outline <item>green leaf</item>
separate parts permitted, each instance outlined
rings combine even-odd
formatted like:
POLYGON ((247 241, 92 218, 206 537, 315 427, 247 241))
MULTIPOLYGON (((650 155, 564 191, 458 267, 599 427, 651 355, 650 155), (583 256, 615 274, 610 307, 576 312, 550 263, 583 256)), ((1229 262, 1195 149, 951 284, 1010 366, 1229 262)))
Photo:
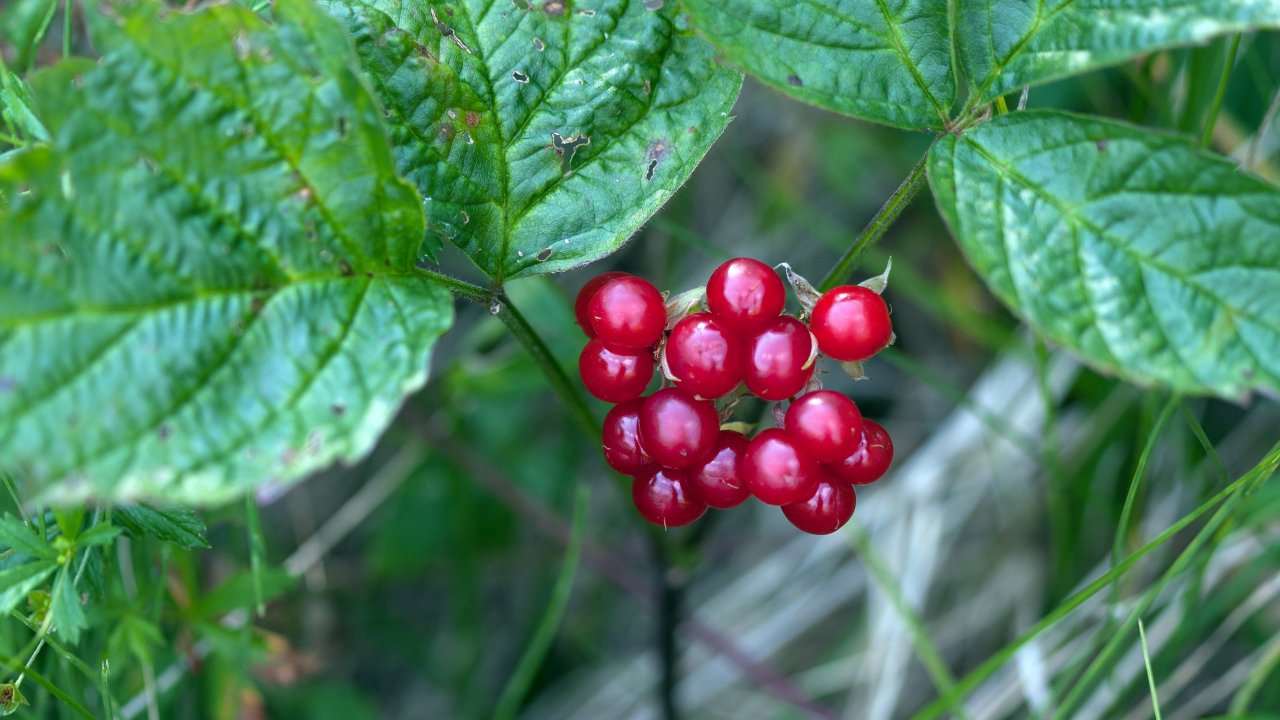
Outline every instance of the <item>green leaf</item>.
POLYGON ((196 513, 184 507, 174 506, 122 505, 113 509, 113 521, 119 524, 127 535, 132 538, 151 537, 164 542, 169 542, 185 549, 204 548, 211 547, 205 537, 206 526, 196 513))
POLYGON ((153 497, 194 504, 219 502, 262 483, 290 481, 336 461, 357 459, 369 450, 405 395, 424 384, 430 348, 453 320, 448 292, 413 268, 425 226, 415 189, 396 175, 380 108, 361 80, 349 42, 338 25, 303 0, 274 3, 275 27, 240 7, 227 5, 187 14, 144 3, 121 5, 96 23, 95 44, 106 53, 100 63, 66 62, 32 80, 38 107, 54 138, 52 145, 24 150, 0 165, 0 191, 30 188, 0 212, 0 471, 10 470, 33 502, 153 497))
POLYGON ((41 557, 51 559, 57 557, 58 552, 43 539, 37 535, 26 525, 20 520, 6 515, 0 518, 0 546, 11 548, 18 552, 34 557, 41 557))
POLYGON ((58 566, 54 561, 41 560, 28 563, 0 571, 0 617, 6 616, 24 600, 31 591, 38 587, 58 566))
POLYGON ((1145 384, 1160 384, 1180 392, 1210 394, 1239 399, 1255 389, 1277 394, 1280 382, 1280 191, 1220 158, 1195 151, 1183 139, 1116 122, 1052 112, 1013 113, 937 143, 930 156, 929 179, 941 211, 972 265, 1001 299, 1042 334, 1082 357, 1091 366, 1145 384))
POLYGON ((81 530, 86 512, 86 507, 82 505, 77 507, 56 508, 52 510, 56 523, 63 536, 72 541, 77 538, 81 530))
POLYGON ((346 26, 388 112, 398 169, 423 192, 431 230, 458 246, 495 281, 567 269, 594 261, 618 249, 681 185, 727 125, 742 77, 716 64, 710 46, 678 28, 672 10, 650 12, 634 0, 602 0, 583 7, 557 0, 462 0, 454 3, 393 0, 327 0, 323 4, 346 26))
POLYGON ((1280 26, 1280 3, 1270 0, 1115 0, 969 0, 957 3, 956 31, 958 56, 974 88, 973 106, 1018 88, 1038 84, 1120 62, 1139 55, 1176 46, 1203 43, 1218 35, 1280 26))
POLYGON ((81 631, 87 627, 87 621, 84 610, 81 594, 75 586, 72 569, 64 565, 54 583, 51 599, 50 610, 54 631, 68 643, 73 645, 77 643, 81 631))
POLYGON ((240 609, 247 610, 254 607, 260 602, 268 602, 289 590, 297 579, 283 569, 267 567, 256 577, 251 571, 237 571, 218 586, 201 597, 192 612, 194 617, 202 618, 216 624, 225 613, 240 609))
POLYGON ((92 546, 105 545, 110 543, 122 533, 122 529, 113 525, 105 523, 98 523, 79 535, 76 540, 76 545, 83 548, 92 546))
POLYGON ((776 89, 805 102, 862 119, 908 129, 940 129, 946 125, 955 96, 955 79, 952 69, 947 0, 681 0, 696 26, 724 55, 728 61, 776 89))

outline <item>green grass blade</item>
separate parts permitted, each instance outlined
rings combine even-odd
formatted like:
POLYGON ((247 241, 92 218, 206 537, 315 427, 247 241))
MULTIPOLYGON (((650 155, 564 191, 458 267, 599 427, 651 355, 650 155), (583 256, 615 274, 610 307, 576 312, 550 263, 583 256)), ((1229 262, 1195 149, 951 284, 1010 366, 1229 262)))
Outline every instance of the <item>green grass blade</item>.
POLYGON ((515 718, 528 691, 551 646, 566 610, 580 561, 588 514, 589 488, 587 484, 579 484, 576 490, 570 539, 547 607, 532 637, 499 699, 493 717, 497 720, 511 720, 515 718))
POLYGON ((1119 578, 1144 557, 1167 542, 1191 524, 1245 487, 1271 476, 1280 464, 1280 443, 1277 443, 1254 468, 1212 496, 1108 571, 1074 594, 1039 621, 1020 637, 997 652, 959 681, 950 693, 935 700, 913 716, 913 720, 928 720, 942 716, 1005 664, 1022 648, 1119 578))
POLYGON ((1161 711, 1155 682, 1149 654, 1144 625, 1139 618, 1138 627, 1141 647, 1148 684, 1151 697, 1155 720, 1162 720, 1161 711))

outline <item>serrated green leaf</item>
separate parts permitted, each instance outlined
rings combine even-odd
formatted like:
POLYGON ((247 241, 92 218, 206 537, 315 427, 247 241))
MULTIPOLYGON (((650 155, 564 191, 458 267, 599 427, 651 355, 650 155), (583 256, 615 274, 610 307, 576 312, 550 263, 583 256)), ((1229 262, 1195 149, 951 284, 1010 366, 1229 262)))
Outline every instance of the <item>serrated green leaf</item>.
POLYGON ((206 526, 196 513, 184 507, 174 506, 122 505, 113 509, 113 520, 121 526, 129 537, 136 538, 149 537, 174 544, 185 549, 209 548, 210 545, 205 537, 206 526))
POLYGON ((748 72, 766 84, 797 99, 855 117, 906 129, 942 129, 947 122, 955 96, 955 79, 951 65, 951 41, 946 0, 681 0, 698 29, 722 52, 729 63, 748 72))
POLYGON ((495 281, 564 270, 598 259, 618 249, 681 185, 726 126, 742 77, 715 64, 711 47, 677 28, 673 11, 648 12, 638 0, 604 0, 581 6, 559 0, 524 1, 464 0, 452 3, 397 0, 328 0, 324 4, 347 28, 388 112, 398 167, 424 194, 430 227, 459 247, 495 281))
POLYGON ((16 551, 33 557, 56 558, 58 553, 42 538, 33 533, 31 529, 21 521, 8 515, 0 517, 0 547, 12 548, 16 551))
POLYGON ((429 350, 453 319, 449 293, 414 270, 425 226, 419 196, 395 171, 380 110, 356 70, 356 59, 340 26, 303 0, 275 2, 273 26, 243 8, 221 5, 187 15, 146 3, 118 6, 97 24, 95 43, 106 52, 100 63, 66 62, 32 80, 38 107, 54 138, 51 146, 30 148, 0 164, 0 191, 30 188, 0 212, 0 471, 10 470, 33 502, 152 497, 194 503, 218 502, 264 482, 282 482, 367 453, 405 395, 425 383, 429 350))
POLYGON ((6 616, 24 600, 30 592, 39 586, 58 566, 54 561, 40 560, 0 571, 0 617, 6 616))
POLYGON ((1273 0, 1046 0, 1037 3, 1024 0, 968 0, 956 3, 956 40, 959 59, 974 89, 974 103, 987 102, 1016 88, 1038 84, 1112 64, 1161 49, 1205 42, 1218 35, 1280 26, 1280 4, 1273 0))
POLYGON ((1009 114, 936 144, 930 157, 929 179, 940 209, 972 265, 1000 298, 1041 333, 1079 355, 1093 367, 1146 384, 1160 384, 1178 391, 1241 398, 1251 390, 1280 391, 1280 189, 1239 171, 1228 161, 1190 149, 1185 140, 1121 123, 1052 111, 1009 114))

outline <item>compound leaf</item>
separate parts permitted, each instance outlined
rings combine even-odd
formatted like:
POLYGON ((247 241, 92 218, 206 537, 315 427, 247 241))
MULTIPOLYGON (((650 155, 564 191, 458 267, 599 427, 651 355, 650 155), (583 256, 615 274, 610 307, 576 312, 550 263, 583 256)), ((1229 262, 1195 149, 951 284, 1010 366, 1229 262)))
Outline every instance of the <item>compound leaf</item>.
POLYGON ((972 265, 1001 299, 1041 333, 1085 359, 1091 366, 1146 384, 1157 384, 1182 392, 1242 398, 1252 390, 1280 392, 1280 189, 1239 171, 1228 161, 1190 149, 1185 140, 1116 122, 1055 112, 1010 113, 934 145, 928 176, 941 211, 972 265))
POLYGON ((461 0, 457 2, 394 0, 326 0, 325 7, 345 24, 387 110, 399 170, 422 191, 431 228, 459 247, 495 281, 572 268, 600 258, 619 248, 682 184, 727 125, 742 77, 717 65, 707 43, 677 27, 673 10, 647 11, 639 0, 604 0, 580 7, 565 0, 461 0))
POLYGON ((151 497, 193 503, 215 503, 263 483, 288 481, 337 461, 362 457, 388 423, 405 394, 424 384, 430 347, 453 320, 449 293, 413 268, 426 229, 418 193, 396 174, 379 106, 358 74, 356 59, 340 26, 303 0, 274 2, 274 26, 234 4, 184 14, 149 3, 111 5, 96 20, 95 44, 105 52, 100 62, 68 61, 33 77, 34 100, 53 141, 18 152, 0 163, 0 248, 0 470, 13 474, 32 503, 151 497))

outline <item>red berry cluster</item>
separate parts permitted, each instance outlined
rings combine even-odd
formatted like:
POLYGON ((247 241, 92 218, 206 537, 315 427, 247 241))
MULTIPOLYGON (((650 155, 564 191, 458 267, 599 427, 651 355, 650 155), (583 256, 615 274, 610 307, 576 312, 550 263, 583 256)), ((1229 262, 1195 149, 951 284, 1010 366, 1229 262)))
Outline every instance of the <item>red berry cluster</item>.
POLYGON ((780 507, 790 522, 805 532, 828 535, 843 526, 853 514, 856 500, 853 486, 874 482, 886 472, 894 454, 890 437, 881 425, 862 417, 854 402, 840 393, 822 389, 813 377, 818 353, 846 363, 864 361, 891 343, 893 336, 888 309, 877 291, 863 286, 842 286, 820 295, 788 270, 809 321, 783 314, 786 298, 785 285, 773 269, 755 259, 735 258, 715 269, 704 289, 666 300, 649 281, 621 272, 604 273, 584 284, 574 305, 578 322, 590 339, 579 358, 579 371, 586 389, 597 398, 616 404, 603 421, 603 445, 606 462, 617 471, 633 478, 633 500, 642 517, 667 528, 691 524, 710 507, 726 510, 752 497, 780 507), (759 398, 774 402, 794 398, 776 427, 763 430, 749 440, 742 432, 721 427, 740 397, 742 387, 759 398), (658 365, 669 385, 643 398, 658 365), (713 401, 724 398, 720 411, 713 401))

